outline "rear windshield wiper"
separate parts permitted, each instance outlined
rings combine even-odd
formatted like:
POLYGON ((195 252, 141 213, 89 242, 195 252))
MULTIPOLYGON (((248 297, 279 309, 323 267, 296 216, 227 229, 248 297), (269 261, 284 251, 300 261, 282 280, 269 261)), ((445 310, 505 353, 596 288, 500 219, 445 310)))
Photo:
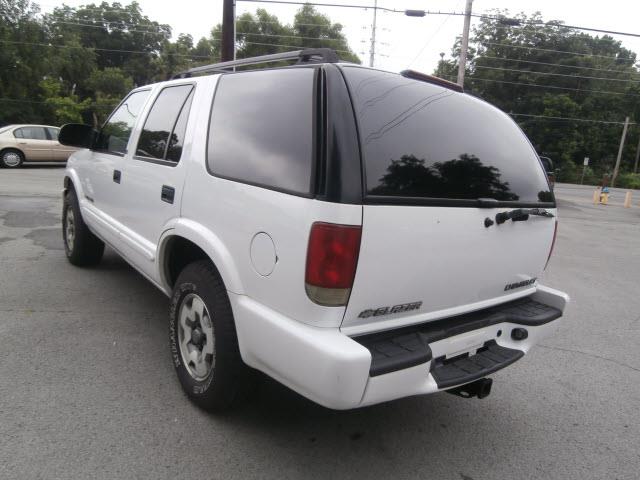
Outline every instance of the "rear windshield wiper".
POLYGON ((496 223, 499 225, 505 222, 510 219, 513 221, 524 221, 528 220, 529 216, 540 216, 544 217, 553 218, 555 215, 543 208, 533 208, 531 209, 517 209, 505 212, 501 212, 496 214, 495 219, 496 223))

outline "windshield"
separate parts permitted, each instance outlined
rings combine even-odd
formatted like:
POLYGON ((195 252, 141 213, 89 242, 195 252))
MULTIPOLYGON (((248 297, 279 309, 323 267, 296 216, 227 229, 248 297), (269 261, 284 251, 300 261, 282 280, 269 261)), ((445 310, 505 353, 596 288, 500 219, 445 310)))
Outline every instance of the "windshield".
POLYGON ((357 67, 344 67, 343 71, 349 85, 359 126, 367 194, 371 196, 466 200, 488 198, 500 201, 527 203, 553 202, 554 200, 536 153, 519 127, 509 116, 481 100, 436 85, 406 78, 400 75, 357 67))
POLYGON ((1 134, 11 129, 12 127, 12 125, 8 125, 10 126, 1 127, 0 130, 0 134, 1 134))

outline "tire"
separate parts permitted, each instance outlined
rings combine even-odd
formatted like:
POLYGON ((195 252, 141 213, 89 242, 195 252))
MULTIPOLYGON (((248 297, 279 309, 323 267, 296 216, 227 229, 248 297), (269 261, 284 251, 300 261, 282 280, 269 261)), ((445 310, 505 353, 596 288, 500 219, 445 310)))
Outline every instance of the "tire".
POLYGON ((171 299, 169 317, 169 344, 174 366, 184 391, 195 404, 208 411, 219 412, 236 405, 251 389, 253 382, 253 374, 251 369, 245 365, 241 358, 232 310, 225 286, 216 269, 210 261, 202 260, 189 264, 178 276, 171 299))
POLYGON ((24 155, 21 151, 14 149, 6 149, 0 153, 0 165, 5 168, 17 168, 21 167, 25 159, 24 155))
POLYGON ((98 264, 101 260, 104 252, 104 243, 92 233, 84 222, 82 218, 75 190, 71 187, 64 197, 62 217, 62 233, 66 256, 71 264, 78 266, 89 266, 98 264))

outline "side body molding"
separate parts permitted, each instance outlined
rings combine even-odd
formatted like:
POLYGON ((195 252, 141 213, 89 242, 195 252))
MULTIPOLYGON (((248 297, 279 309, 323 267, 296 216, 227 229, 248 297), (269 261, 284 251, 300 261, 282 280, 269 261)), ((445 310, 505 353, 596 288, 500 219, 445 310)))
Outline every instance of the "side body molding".
POLYGON ((229 251, 219 237, 211 231, 195 221, 183 217, 174 219, 166 225, 165 230, 160 239, 157 258, 158 271, 158 277, 166 291, 170 292, 171 290, 165 269, 166 253, 166 248, 171 238, 176 236, 184 238, 192 242, 202 249, 215 264, 227 288, 231 293, 242 295, 244 291, 236 265, 229 251))

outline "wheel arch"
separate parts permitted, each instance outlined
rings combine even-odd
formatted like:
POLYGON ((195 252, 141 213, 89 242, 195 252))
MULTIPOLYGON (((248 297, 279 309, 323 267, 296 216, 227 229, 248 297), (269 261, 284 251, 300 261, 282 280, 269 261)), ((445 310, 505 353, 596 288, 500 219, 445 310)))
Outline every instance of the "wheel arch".
POLYGON ((63 183, 63 195, 71 188, 75 191, 79 199, 83 196, 82 188, 81 183, 78 176, 76 171, 68 168, 66 169, 64 178, 63 183))
POLYGON ((159 273, 162 285, 170 293, 180 272, 186 265, 196 260, 205 259, 209 260, 218 272, 227 290, 239 294, 243 291, 239 275, 230 253, 221 240, 212 232, 193 221, 179 218, 176 223, 162 235, 158 249, 158 261, 159 273))
POLYGON ((27 157, 24 151, 18 147, 12 146, 7 146, 0 148, 0 157, 7 151, 15 151, 22 155, 23 161, 28 161, 27 157))

